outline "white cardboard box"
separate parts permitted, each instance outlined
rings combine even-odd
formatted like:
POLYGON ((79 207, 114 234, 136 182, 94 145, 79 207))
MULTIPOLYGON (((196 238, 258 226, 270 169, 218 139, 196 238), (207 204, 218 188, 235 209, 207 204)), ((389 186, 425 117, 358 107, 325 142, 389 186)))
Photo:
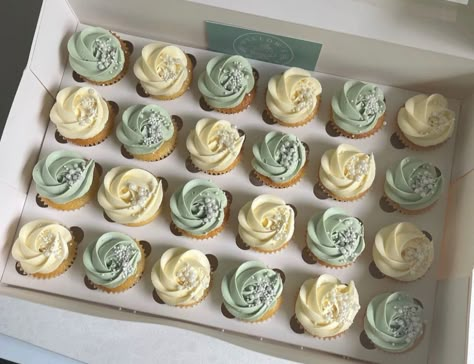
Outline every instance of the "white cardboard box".
MULTIPOLYGON (((461 106, 451 179, 450 195, 438 279, 438 286, 430 349, 430 363, 463 362, 467 360, 469 333, 470 288, 474 253, 471 242, 474 189, 473 157, 474 117, 474 52, 457 39, 448 38, 454 34, 464 39, 465 33, 443 23, 450 31, 440 39, 429 39, 429 35, 415 36, 406 42, 392 34, 396 29, 391 27, 370 35, 370 28, 360 30, 363 34, 353 35, 346 33, 351 30, 343 21, 347 15, 341 16, 341 25, 332 7, 315 0, 312 9, 317 5, 318 16, 309 25, 294 12, 285 13, 289 18, 283 18, 265 1, 246 9, 249 2, 241 1, 242 7, 231 10, 183 1, 159 1, 143 0, 118 4, 105 1, 44 0, 28 63, 19 86, 0 144, 0 170, 5 171, 0 177, 1 219, 0 270, 3 274, 31 180, 31 170, 36 162, 48 123, 48 114, 61 83, 67 61, 66 41, 81 23, 94 24, 125 33, 197 47, 205 47, 204 20, 211 20, 323 43, 318 68, 319 72, 366 80, 419 91, 434 92, 442 90, 444 94, 459 101, 461 106), (332 17, 331 29, 317 20, 332 17), (272 19, 259 16, 267 11, 272 19)), ((115 308, 54 296, 1 284, 0 292, 14 296, 102 316, 168 324, 206 333, 257 350, 296 360, 313 361, 326 355, 315 351, 302 351, 294 346, 281 346, 268 341, 261 342, 244 336, 225 333, 206 327, 140 314, 131 314, 115 308)), ((346 3, 348 14, 353 7, 371 10, 371 1, 356 1, 346 3)), ((331 362, 337 363, 341 359, 331 355, 331 362)), ((384 12, 378 11, 377 16, 383 16, 384 12)))

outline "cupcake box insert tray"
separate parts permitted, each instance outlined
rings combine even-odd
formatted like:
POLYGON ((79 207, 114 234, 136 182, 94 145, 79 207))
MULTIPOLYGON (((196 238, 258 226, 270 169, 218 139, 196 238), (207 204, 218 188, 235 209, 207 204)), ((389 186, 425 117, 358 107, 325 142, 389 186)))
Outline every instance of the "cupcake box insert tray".
MULTIPOLYGON (((347 79, 322 73, 312 73, 322 83, 322 102, 318 117, 302 128, 289 128, 267 124, 262 118, 266 86, 270 76, 283 71, 287 67, 249 60, 259 74, 256 99, 248 109, 238 114, 226 115, 200 108, 197 79, 208 61, 216 53, 189 47, 181 48, 197 59, 191 89, 178 99, 171 101, 160 101, 140 96, 136 89, 137 81, 131 67, 124 79, 115 85, 104 87, 94 86, 106 100, 115 102, 119 107, 118 121, 123 111, 131 105, 157 103, 171 114, 181 118, 183 126, 179 132, 177 148, 170 156, 160 162, 144 162, 124 157, 121 153, 121 146, 114 133, 103 143, 95 147, 82 148, 69 143, 61 143, 55 135, 56 128, 49 122, 41 147, 39 157, 44 157, 54 150, 71 150, 93 159, 101 165, 105 173, 112 167, 122 165, 143 168, 158 176, 165 178, 168 185, 161 214, 155 221, 142 227, 128 227, 107 221, 96 200, 77 211, 65 212, 41 207, 37 202, 35 184, 30 185, 23 209, 11 210, 19 215, 11 219, 21 226, 32 219, 45 218, 56 220, 67 226, 79 226, 85 233, 75 262, 68 272, 55 279, 41 280, 20 275, 16 270, 15 261, 9 254, 12 242, 17 235, 16 224, 7 225, 9 239, 2 248, 2 259, 7 258, 1 279, 3 285, 30 289, 33 296, 38 291, 134 312, 169 318, 254 337, 256 348, 260 339, 286 344, 293 348, 312 349, 370 362, 396 363, 403 360, 409 363, 428 362, 433 326, 437 324, 434 316, 438 269, 442 247, 445 216, 448 206, 448 189, 452 171, 456 142, 454 137, 438 149, 426 152, 415 152, 408 149, 398 149, 389 142, 394 131, 397 112, 407 99, 419 92, 380 85, 385 94, 387 107, 385 118, 387 125, 369 139, 352 140, 328 135, 324 127, 329 117, 330 99, 347 79), (295 333, 290 326, 298 289, 306 279, 324 273, 335 275, 344 282, 354 281, 359 292, 361 308, 351 328, 340 338, 333 340, 320 340, 305 334, 295 333), (145 273, 137 285, 123 294, 109 294, 88 288, 84 280, 85 273, 82 264, 82 253, 88 243, 107 231, 119 231, 151 244, 151 254, 147 257, 145 273), (368 303, 374 295, 387 291, 407 291, 423 303, 426 321, 424 337, 414 349, 400 355, 388 354, 376 349, 364 347, 362 331, 364 314, 368 303), (269 320, 258 324, 247 323, 225 317, 221 311, 222 300, 220 286, 223 275, 247 260, 260 260, 270 267, 280 269, 286 277, 282 306, 275 316, 269 320), (217 257, 218 267, 214 275, 210 294, 200 305, 188 309, 181 309, 158 303, 154 298, 150 275, 152 266, 165 250, 173 246, 195 248, 217 257), (425 277, 414 282, 404 283, 385 278, 380 279, 370 270, 374 235, 382 226, 401 221, 413 222, 432 236, 435 248, 435 261, 425 277), (193 178, 208 178, 232 195, 230 220, 222 233, 212 239, 201 241, 175 235, 170 229, 169 198, 176 188, 193 178), (332 206, 340 207, 364 221, 366 249, 351 267, 342 269, 330 269, 318 264, 307 264, 302 257, 307 222, 312 215, 332 206), (432 209, 422 215, 410 216, 383 211, 379 205, 387 168, 407 156, 416 156, 434 164, 440 169, 445 179, 442 197, 432 209), (236 244, 238 211, 246 202, 263 193, 269 193, 280 197, 297 209, 295 236, 287 248, 275 254, 264 254, 242 249, 236 244), (377 171, 375 182, 367 195, 358 201, 344 203, 316 197, 313 191, 322 154, 329 148, 333 148, 342 143, 352 144, 365 152, 374 152, 377 171), (186 169, 188 154, 185 145, 187 135, 198 120, 205 117, 227 119, 246 133, 243 160, 232 172, 221 176, 211 176, 186 169), (309 162, 306 174, 296 186, 281 190, 253 184, 249 175, 251 171, 252 145, 272 130, 293 133, 309 146, 309 162)), ((142 48, 154 40, 118 33, 121 38, 133 43, 132 65, 138 57, 142 48)), ((66 65, 59 88, 88 85, 74 81, 71 67, 66 65)), ((51 104, 49 97, 42 106, 40 125, 46 125, 51 104)), ((460 116, 460 101, 450 98, 448 106, 460 116)), ((13 192, 5 200, 6 206, 21 194, 13 192)), ((31 168, 37 160, 34 154, 25 169, 31 168)), ((32 139, 40 145, 42 136, 35 135, 32 139)), ((69 39, 69 30, 60 35, 61 39, 69 39)), ((308 360, 317 353, 310 350, 306 353, 308 360)), ((31 178, 29 173, 22 183, 29 184, 31 178)), ((147 315, 139 319, 147 322, 147 315)))

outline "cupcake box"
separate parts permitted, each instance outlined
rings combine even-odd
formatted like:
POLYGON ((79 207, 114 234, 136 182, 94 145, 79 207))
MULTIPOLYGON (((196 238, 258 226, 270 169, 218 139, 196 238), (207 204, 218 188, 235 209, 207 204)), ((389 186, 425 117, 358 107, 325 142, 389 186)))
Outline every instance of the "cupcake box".
MULTIPOLYGON (((143 47, 155 40, 180 40, 177 45, 197 60, 194 76, 201 74, 207 62, 218 54, 200 49, 205 47, 202 21, 208 18, 210 8, 204 5, 167 3, 173 23, 184 22, 184 8, 196 15, 188 21, 190 28, 181 34, 165 27, 160 34, 153 27, 147 28, 147 12, 143 11, 142 18, 130 19, 126 5, 98 17, 95 6, 109 6, 104 1, 86 2, 44 1, 29 62, 18 89, 0 144, 2 173, 0 177, 3 221, 0 227, 0 268, 2 272, 0 292, 58 306, 59 294, 87 312, 94 303, 104 317, 117 316, 117 308, 134 313, 134 319, 147 322, 166 323, 241 343, 231 332, 249 335, 252 349, 270 348, 275 354, 299 360, 314 361, 328 353, 373 362, 394 363, 400 361, 425 363, 438 348, 437 358, 464 353, 465 331, 450 322, 466 322, 469 309, 468 288, 472 265, 468 258, 469 224, 473 181, 472 168, 472 147, 468 142, 474 128, 468 121, 474 117, 474 112, 460 79, 438 73, 437 79, 446 79, 423 89, 422 84, 430 80, 428 74, 439 55, 434 54, 432 61, 422 57, 423 50, 369 40, 364 44, 352 36, 324 30, 316 41, 324 43, 318 66, 323 73, 311 72, 321 83, 323 92, 318 116, 303 127, 289 130, 263 121, 265 88, 271 76, 285 71, 287 67, 249 59, 259 74, 256 97, 248 109, 238 114, 226 115, 203 110, 199 104, 200 95, 195 78, 189 91, 173 101, 160 101, 140 96, 136 90, 137 80, 130 68, 122 80, 111 86, 95 86, 106 100, 115 102, 119 109, 116 123, 129 106, 143 104, 157 104, 181 119, 183 125, 177 136, 177 147, 167 158, 155 163, 125 158, 120 151, 121 144, 114 132, 99 146, 80 148, 55 137, 55 127, 47 117, 55 99, 50 97, 65 87, 88 85, 76 81, 67 62, 66 43, 71 34, 88 23, 113 26, 119 31, 125 21, 134 34, 146 34, 147 39, 116 31, 121 39, 132 43, 131 65, 137 60, 143 47), (164 193, 164 206, 159 216, 151 223, 141 227, 131 227, 107 221, 96 199, 77 211, 67 212, 39 206, 30 176, 34 163, 56 150, 76 151, 100 164, 105 174, 116 166, 142 168, 166 180, 168 188, 164 193), (52 280, 38 280, 18 274, 10 250, 18 229, 27 222, 39 218, 55 220, 69 227, 78 226, 86 233, 78 248, 78 256, 82 256, 87 245, 107 231, 120 232, 149 243, 152 253, 147 257, 143 276, 135 286, 122 294, 110 294, 88 288, 84 282, 85 273, 79 259, 62 275, 52 280), (290 326, 297 294, 304 281, 324 274, 333 274, 345 284, 354 279, 359 295, 361 308, 352 325, 341 337, 329 341, 294 332, 290 326), (424 338, 409 352, 397 355, 362 346, 364 313, 370 300, 379 293, 402 290, 409 292, 423 304, 426 318, 424 338), (244 262, 261 259, 269 268, 281 270, 285 276, 281 307, 270 320, 253 325, 225 317, 221 311, 222 298, 219 288, 224 275, 244 262), (172 247, 194 248, 217 258, 218 265, 208 297, 196 307, 182 309, 158 303, 154 298, 150 273, 153 265, 165 251, 172 247), (210 179, 233 197, 229 221, 219 235, 207 242, 174 235, 169 226, 169 199, 177 187, 194 178, 210 179), (401 221, 412 222, 430 234, 434 243, 434 263, 423 278, 408 284, 381 277, 370 270, 375 235, 382 227, 401 221), (317 264, 309 264, 302 258, 307 220, 330 207, 340 207, 364 222, 366 248, 351 267, 334 269, 317 264), (410 151, 391 140, 399 107, 420 91, 449 95, 449 107, 456 112, 458 133, 435 151, 410 151), (408 217, 396 212, 386 212, 380 206, 386 169, 407 156, 416 156, 436 165, 445 178, 442 195, 434 207, 424 214, 408 217), (376 81, 386 97, 385 125, 369 139, 354 140, 330 136, 325 129, 329 116, 331 98, 349 78, 376 81), (252 250, 244 250, 236 244, 239 209, 261 194, 273 194, 295 207, 295 233, 287 248, 273 254, 260 254, 252 250), (344 143, 350 144, 367 153, 375 153, 376 175, 372 187, 364 197, 354 202, 338 202, 313 193, 323 152, 344 143), (186 136, 201 118, 225 119, 244 131, 246 135, 241 162, 226 175, 215 176, 186 169, 186 136), (252 147, 271 131, 291 132, 309 146, 306 174, 296 185, 282 190, 253 184, 249 177, 251 171, 252 147), (370 67, 373 53, 386 54, 391 51, 413 61, 402 66, 389 57, 377 68, 370 67), (350 57, 333 49, 343 43, 368 48, 371 52, 357 52, 360 58, 350 57), (456 310, 450 310, 448 304, 457 301, 456 310), (180 44, 192 44, 198 48, 185 47, 180 44), (463 338, 451 344, 452 337, 463 338), (387 85, 405 86, 408 90, 387 85)), ((283 23, 288 36, 298 36, 298 26, 274 20, 258 30, 276 32, 283 23)), ((215 9, 223 23, 230 14, 242 27, 252 23, 253 16, 215 9)), ((448 55, 450 68, 463 70, 454 54, 448 55)), ((158 6, 143 0, 143 9, 158 6)))

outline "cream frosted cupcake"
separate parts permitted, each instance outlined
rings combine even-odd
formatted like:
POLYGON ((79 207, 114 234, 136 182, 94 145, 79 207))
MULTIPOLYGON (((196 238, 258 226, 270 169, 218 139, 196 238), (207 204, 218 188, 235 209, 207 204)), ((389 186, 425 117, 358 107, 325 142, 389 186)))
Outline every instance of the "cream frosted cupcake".
POLYGON ((245 139, 245 135, 240 135, 236 127, 227 121, 223 120, 204 118, 197 122, 195 128, 191 130, 186 142, 186 146, 193 164, 198 168, 206 173, 214 175, 224 174, 232 170, 240 161, 242 157, 242 150, 245 139))
POLYGON ((168 112, 158 105, 150 104, 152 105, 133 105, 126 109, 122 116, 122 120, 116 131, 117 137, 127 152, 131 154, 134 158, 145 161, 157 161, 165 158, 171 154, 175 148, 177 141, 178 129, 168 112))
POLYGON ((241 209, 238 214, 239 228, 239 234, 243 242, 249 246, 254 250, 267 253, 278 251, 286 247, 293 236, 295 220, 295 215, 292 207, 286 204, 284 200, 272 195, 260 195, 253 200, 246 203, 241 209))
POLYGON ((355 147, 347 144, 341 144, 335 149, 328 150, 322 155, 319 171, 319 182, 329 195, 333 198, 340 201, 351 201, 359 199, 366 194, 372 185, 375 177, 376 168, 373 154, 365 154, 355 147))
POLYGON ((98 201, 107 216, 115 222, 129 226, 141 226, 149 223, 157 217, 160 211, 163 199, 163 190, 161 180, 154 176, 149 172, 142 169, 126 167, 115 167, 106 174, 98 193, 98 201))
POLYGON ((202 252, 193 249, 177 248, 171 248, 164 252, 160 259, 154 265, 151 272, 151 280, 156 292, 162 301, 171 306, 186 307, 194 306, 204 300, 210 290, 211 276, 211 268, 207 257, 202 252))
POLYGON ((82 146, 90 146, 98 144, 105 140, 113 130, 115 113, 104 98, 95 90, 90 87, 68 87, 63 89, 57 94, 55 103, 50 112, 50 119, 55 125, 59 133, 71 143, 82 146))
POLYGON ((455 112, 449 109, 447 99, 443 96, 439 94, 426 95, 424 94, 419 94, 407 100, 404 106, 399 111, 397 119, 397 124, 399 131, 399 137, 406 146, 416 150, 421 150, 435 147, 443 143, 452 136, 455 125, 455 112))
POLYGON ((386 226, 377 232, 373 249, 373 259, 378 269, 387 276, 400 281, 408 282, 416 280, 424 276, 433 262, 434 252, 433 242, 427 238, 425 234, 412 223, 404 222, 386 226))
POLYGON ((356 315, 360 309, 358 292, 353 281, 348 284, 342 284, 338 278, 328 274, 324 274, 316 278, 312 278, 305 281, 299 291, 295 307, 295 311, 296 317, 306 332, 315 337, 325 339, 336 338, 350 328, 356 315))
POLYGON ((153 97, 160 100, 172 100, 182 95, 188 90, 193 78, 193 65, 190 58, 179 48, 175 46, 160 42, 157 42, 146 45, 142 50, 141 55, 134 64, 133 70, 136 77, 140 80, 140 84, 147 93, 153 97))
POLYGON ((66 272, 73 263, 75 259, 77 251, 77 244, 69 229, 54 221, 40 219, 29 222, 20 229, 19 235, 12 248, 12 255, 14 259, 18 261, 22 269, 25 273, 37 278, 47 279, 56 277, 66 272))
POLYGON ((363 251, 365 247, 364 232, 364 226, 362 222, 356 218, 349 215, 341 209, 337 208, 329 208, 321 214, 316 214, 308 221, 307 228, 306 244, 312 255, 323 265, 334 268, 341 268, 351 265, 363 251))
POLYGON ((420 302, 407 293, 403 292, 395 292, 393 293, 383 293, 376 296, 370 301, 368 305, 364 322, 364 328, 367 335, 377 348, 392 353, 402 353, 414 347, 421 339, 423 335, 424 313, 424 309, 420 302))
POLYGON ((309 72, 299 68, 293 67, 280 74, 273 76, 269 81, 266 96, 266 107, 273 119, 283 126, 294 127, 305 125, 315 117, 319 111, 322 89, 321 85, 317 79, 313 78, 309 72))

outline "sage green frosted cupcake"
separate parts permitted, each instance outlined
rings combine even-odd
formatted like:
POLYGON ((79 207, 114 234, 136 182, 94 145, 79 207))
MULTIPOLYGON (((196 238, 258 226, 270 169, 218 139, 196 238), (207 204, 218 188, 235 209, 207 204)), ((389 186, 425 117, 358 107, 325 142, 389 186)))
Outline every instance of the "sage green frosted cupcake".
POLYGON ((263 263, 256 261, 249 261, 240 265, 237 269, 233 270, 224 276, 221 286, 222 295, 224 300, 224 305, 228 312, 236 318, 243 321, 254 322, 260 322, 268 319, 278 311, 282 301, 281 295, 283 290, 283 282, 280 274, 271 269, 266 267, 263 263))
POLYGON ((145 255, 141 247, 137 241, 125 234, 117 232, 108 232, 99 237, 99 239, 89 244, 86 248, 83 255, 83 262, 87 277, 96 287, 109 293, 115 293, 122 292, 132 287, 138 282, 141 277, 145 267, 145 255))
POLYGON ((364 328, 368 337, 374 344, 378 348, 387 352, 398 353, 404 352, 414 347, 421 338, 423 334, 423 307, 420 302, 416 300, 407 293, 403 292, 396 292, 392 293, 383 293, 373 298, 369 303, 367 307, 366 316, 364 320, 364 328))

